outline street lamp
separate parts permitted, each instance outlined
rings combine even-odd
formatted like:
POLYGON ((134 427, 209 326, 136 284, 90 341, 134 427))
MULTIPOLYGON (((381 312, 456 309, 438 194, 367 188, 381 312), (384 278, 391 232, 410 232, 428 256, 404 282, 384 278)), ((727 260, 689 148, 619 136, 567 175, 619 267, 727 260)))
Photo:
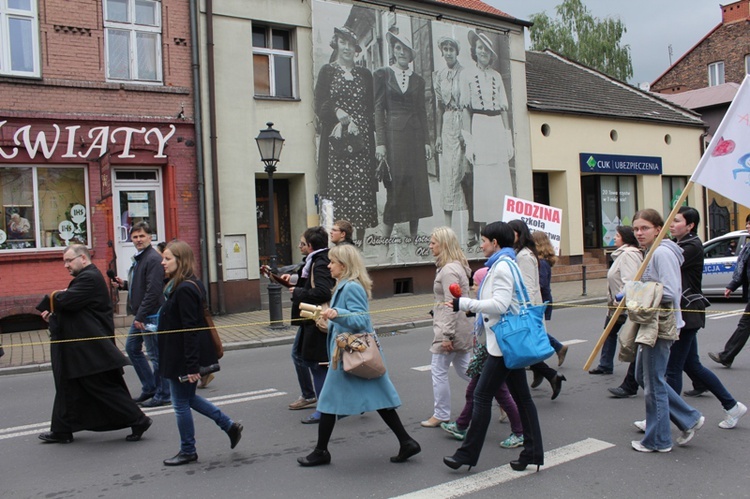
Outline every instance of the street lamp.
MULTIPOLYGON (((273 122, 267 122, 267 129, 261 130, 259 134, 255 139, 260 153, 261 159, 265 166, 265 171, 268 176, 270 241, 269 248, 271 273, 277 274, 275 231, 274 208, 274 198, 273 175, 276 169, 284 142, 284 139, 278 131, 272 128, 273 122)), ((272 330, 284 328, 281 298, 281 285, 271 279, 268 286, 269 307, 271 326, 272 330)))

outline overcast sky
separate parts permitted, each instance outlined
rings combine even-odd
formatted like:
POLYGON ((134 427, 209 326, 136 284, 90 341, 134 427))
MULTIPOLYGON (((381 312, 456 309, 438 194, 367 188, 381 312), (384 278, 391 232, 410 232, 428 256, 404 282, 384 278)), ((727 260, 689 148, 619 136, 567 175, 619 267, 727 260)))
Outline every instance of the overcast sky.
MULTIPOLYGON (((602 18, 611 17, 619 18, 626 26, 627 32, 623 37, 622 44, 630 46, 634 74, 629 83, 638 84, 645 82, 651 83, 670 66, 668 46, 672 45, 672 64, 676 61, 698 42, 712 29, 721 22, 721 5, 729 5, 733 0, 724 0, 721 4, 715 0, 582 0, 594 17, 602 18)), ((517 18, 529 20, 532 14, 544 11, 553 19, 556 15, 555 7, 563 0, 482 0, 487 3, 517 18)))

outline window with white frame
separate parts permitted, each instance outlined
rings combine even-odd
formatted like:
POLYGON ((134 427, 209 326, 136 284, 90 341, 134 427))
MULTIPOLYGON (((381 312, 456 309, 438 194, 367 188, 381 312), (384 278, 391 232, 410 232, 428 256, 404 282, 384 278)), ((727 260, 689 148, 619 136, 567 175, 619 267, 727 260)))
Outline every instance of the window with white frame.
POLYGON ((24 165, 0 166, 0 206, 2 206, 2 218, 0 222, 0 253, 6 250, 32 250, 57 247, 61 248, 73 243, 89 244, 89 214, 87 180, 87 170, 82 167, 55 167, 24 165))
POLYGON ((716 86, 725 83, 724 65, 724 61, 719 61, 708 65, 708 74, 709 86, 716 86))
POLYGON ((157 83, 162 81, 161 26, 161 0, 104 0, 104 17, 107 79, 157 83))
POLYGON ((744 58, 745 64, 745 70, 746 74, 750 74, 750 54, 746 54, 744 58))
POLYGON ((294 98, 296 73, 295 62, 295 54, 293 48, 293 30, 257 25, 252 28, 254 80, 254 92, 256 96, 263 96, 287 98, 294 98))
POLYGON ((40 76, 40 52, 38 36, 38 25, 37 0, 0 0, 0 74, 16 76, 40 76))

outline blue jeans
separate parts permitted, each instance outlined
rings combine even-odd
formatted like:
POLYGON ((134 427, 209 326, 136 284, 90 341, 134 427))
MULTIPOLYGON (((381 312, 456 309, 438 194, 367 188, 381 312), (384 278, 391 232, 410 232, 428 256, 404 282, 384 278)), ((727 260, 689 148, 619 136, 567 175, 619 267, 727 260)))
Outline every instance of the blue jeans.
POLYGON ((563 348, 563 344, 556 339, 556 338, 549 334, 548 335, 548 339, 549 337, 550 344, 556 352, 558 352, 563 348))
MULTIPOLYGON (((608 372, 613 372, 614 366, 614 358, 616 351, 618 340, 618 334, 625 320, 617 320, 602 346, 598 368, 608 372)), ((611 317, 608 315, 603 326, 606 327, 611 317)))
POLYGON ((681 329, 680 334, 680 339, 672 345, 666 374, 667 381, 677 394, 682 392, 682 375, 683 371, 689 376, 695 386, 703 387, 715 395, 725 410, 729 410, 736 405, 736 401, 713 372, 703 366, 699 359, 696 336, 699 329, 681 329))
POLYGON ((225 432, 229 430, 234 423, 231 419, 212 403, 196 394, 197 383, 181 383, 176 379, 168 379, 171 386, 171 397, 181 441, 180 452, 190 454, 196 454, 194 422, 190 408, 211 419, 225 432))
POLYGON ((672 446, 670 418, 681 431, 687 430, 695 425, 701 416, 699 412, 687 404, 667 383, 665 377, 672 340, 657 339, 654 346, 639 345, 636 361, 636 377, 639 384, 643 387, 646 405, 646 434, 640 443, 647 448, 655 450, 668 448, 672 446))
POLYGON ((156 349, 156 335, 152 334, 142 335, 143 331, 137 329, 132 324, 125 345, 125 350, 142 385, 142 393, 149 394, 156 394, 157 388, 154 373, 154 370, 158 374, 158 352, 156 349), (143 351, 144 340, 150 358, 155 367, 153 372, 143 351))
MULTIPOLYGON (((319 392, 313 384, 310 370, 306 362, 301 357, 298 352, 303 332, 301 327, 299 327, 293 344, 291 356, 292 358, 301 392, 302 397, 306 399, 311 399, 316 397, 316 391, 319 392)), ((319 387, 322 388, 322 381, 319 387)), ((325 379, 325 373, 322 378, 325 379)))

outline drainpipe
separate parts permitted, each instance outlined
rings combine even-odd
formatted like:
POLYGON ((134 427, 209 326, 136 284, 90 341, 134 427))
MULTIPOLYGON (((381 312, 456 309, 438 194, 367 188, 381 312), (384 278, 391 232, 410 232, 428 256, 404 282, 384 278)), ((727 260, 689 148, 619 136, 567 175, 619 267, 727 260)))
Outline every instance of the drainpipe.
POLYGON ((194 118, 197 166, 197 180, 199 203, 199 222, 201 266, 201 279, 206 285, 208 296, 208 303, 210 303, 210 294, 208 260, 208 251, 206 221, 205 183, 204 170, 205 165, 203 156, 202 111, 200 76, 198 24, 199 14, 196 0, 189 0, 191 43, 191 59, 194 103, 194 118))
POLYGON ((224 290, 222 253, 222 243, 218 165, 217 140, 216 122, 214 49, 213 26, 213 0, 206 0, 206 33, 208 76, 209 124, 211 155, 214 229, 217 282, 217 289, 219 312, 226 313, 224 290))

